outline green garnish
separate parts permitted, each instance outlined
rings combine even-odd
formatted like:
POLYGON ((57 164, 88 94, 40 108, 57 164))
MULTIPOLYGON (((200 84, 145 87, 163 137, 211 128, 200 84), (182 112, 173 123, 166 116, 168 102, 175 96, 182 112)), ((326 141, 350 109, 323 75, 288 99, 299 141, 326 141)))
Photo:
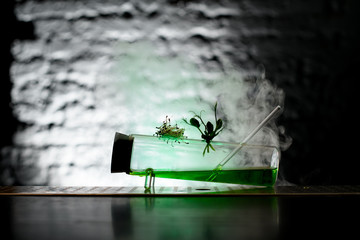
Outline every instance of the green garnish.
POLYGON ((223 123, 222 119, 217 119, 217 113, 216 115, 217 107, 217 101, 214 107, 215 117, 215 128, 214 130, 214 125, 209 121, 205 124, 201 116, 201 110, 200 114, 196 114, 194 111, 194 117, 189 120, 189 123, 184 117, 184 122, 190 125, 195 127, 199 130, 201 134, 201 138, 205 140, 207 144, 204 149, 203 154, 204 157, 205 153, 210 151, 210 147, 214 152, 215 150, 213 146, 212 146, 211 142, 223 129, 223 123), (200 130, 201 124, 205 127, 204 131, 200 130))

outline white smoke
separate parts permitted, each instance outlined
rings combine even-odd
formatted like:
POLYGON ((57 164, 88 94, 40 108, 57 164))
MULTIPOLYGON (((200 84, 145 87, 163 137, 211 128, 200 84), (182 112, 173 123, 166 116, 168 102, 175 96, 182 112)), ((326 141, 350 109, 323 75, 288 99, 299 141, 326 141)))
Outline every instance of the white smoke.
MULTIPOLYGON (((153 135, 159 125, 164 121, 166 116, 170 117, 172 124, 176 123, 180 126, 186 128, 185 135, 190 138, 201 139, 198 130, 183 123, 182 118, 190 118, 194 115, 190 111, 202 114, 204 120, 214 121, 214 113, 212 109, 215 103, 218 102, 218 116, 225 121, 225 130, 215 139, 222 141, 239 142, 278 105, 283 106, 285 95, 283 91, 266 79, 264 67, 261 66, 253 72, 241 72, 229 64, 221 71, 209 73, 200 71, 195 64, 191 64, 187 59, 181 56, 172 57, 168 56, 161 56, 161 53, 155 51, 153 46, 146 43, 125 44, 119 47, 119 58, 115 63, 112 74, 116 100, 119 109, 118 117, 119 127, 118 131, 127 134, 136 133, 140 134, 153 135)), ((274 120, 269 125, 263 128, 250 142, 255 143, 280 146, 290 145, 288 143, 281 143, 279 139, 279 131, 274 120)), ((281 133, 285 133, 283 127, 281 133)), ((286 138, 286 142, 290 140, 286 138)))

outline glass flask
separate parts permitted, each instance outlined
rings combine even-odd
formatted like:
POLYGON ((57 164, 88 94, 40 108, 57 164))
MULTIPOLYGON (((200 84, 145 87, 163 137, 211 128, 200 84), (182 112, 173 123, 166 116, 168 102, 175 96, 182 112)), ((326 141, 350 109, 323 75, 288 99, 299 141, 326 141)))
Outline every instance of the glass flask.
MULTIPOLYGON (((221 170, 217 170, 214 178, 214 171, 217 165, 231 152, 240 144, 227 142, 214 141, 210 142, 216 151, 211 150, 202 155, 207 142, 200 140, 188 139, 179 141, 167 140, 154 136, 140 135, 135 134, 128 136, 117 132, 115 135, 112 158, 111 172, 125 172, 130 175, 147 176, 146 181, 150 178, 155 177, 188 180, 238 184, 262 186, 273 186, 277 178, 278 167, 280 158, 280 152, 278 148, 273 146, 245 144, 240 151, 235 154, 230 161, 223 166, 221 170)), ((145 182, 145 186, 149 184, 145 182)))

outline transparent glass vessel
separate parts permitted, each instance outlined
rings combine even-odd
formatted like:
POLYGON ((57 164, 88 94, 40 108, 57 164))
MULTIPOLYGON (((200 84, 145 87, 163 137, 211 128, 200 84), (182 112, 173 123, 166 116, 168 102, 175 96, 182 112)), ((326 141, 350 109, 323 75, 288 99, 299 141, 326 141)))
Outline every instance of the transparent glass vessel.
POLYGON ((170 140, 168 141, 158 137, 142 135, 132 135, 128 136, 117 133, 115 137, 112 164, 112 172, 126 172, 131 175, 146 176, 150 173, 156 177, 189 180, 229 183, 264 186, 273 186, 276 181, 280 156, 280 152, 278 148, 274 146, 256 145, 246 144, 229 162, 225 164, 221 170, 216 172, 216 177, 210 178, 213 174, 216 167, 228 154, 238 146, 238 143, 234 143, 213 141, 212 146, 216 149, 203 155, 203 151, 207 143, 201 140, 188 139, 178 142, 170 140))

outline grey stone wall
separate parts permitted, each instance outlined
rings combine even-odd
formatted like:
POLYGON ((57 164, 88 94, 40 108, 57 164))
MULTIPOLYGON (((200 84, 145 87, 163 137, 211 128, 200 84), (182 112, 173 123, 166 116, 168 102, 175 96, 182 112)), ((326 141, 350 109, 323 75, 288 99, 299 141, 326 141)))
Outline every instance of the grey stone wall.
POLYGON ((285 110, 279 121, 293 139, 293 146, 283 154, 280 177, 294 183, 327 183, 348 182, 354 179, 336 178, 336 166, 354 164, 348 161, 351 151, 344 156, 340 148, 346 146, 342 144, 329 154, 329 144, 349 137, 351 118, 347 117, 354 104, 355 88, 351 87, 356 67, 354 58, 358 58, 358 45, 359 35, 356 30, 358 5, 357 1, 244 1, 117 1, 113 0, 99 1, 71 1, 40 1, 16 1, 14 5, 15 16, 18 21, 33 26, 33 39, 24 39, 15 36, 11 49, 13 59, 10 71, 11 85, 11 105, 18 127, 13 136, 13 143, 2 146, 1 179, 2 184, 40 185, 51 184, 72 184, 76 180, 76 184, 114 184, 118 179, 108 175, 113 133, 121 126, 121 106, 116 106, 117 95, 108 72, 115 74, 112 66, 128 47, 127 43, 147 42, 162 56, 172 57, 179 56, 186 57, 186 61, 198 67, 200 72, 207 73, 226 71, 226 66, 231 63, 245 72, 251 72, 260 63, 265 65, 268 80, 285 91, 285 110), (346 158, 338 164, 338 157, 346 158))

